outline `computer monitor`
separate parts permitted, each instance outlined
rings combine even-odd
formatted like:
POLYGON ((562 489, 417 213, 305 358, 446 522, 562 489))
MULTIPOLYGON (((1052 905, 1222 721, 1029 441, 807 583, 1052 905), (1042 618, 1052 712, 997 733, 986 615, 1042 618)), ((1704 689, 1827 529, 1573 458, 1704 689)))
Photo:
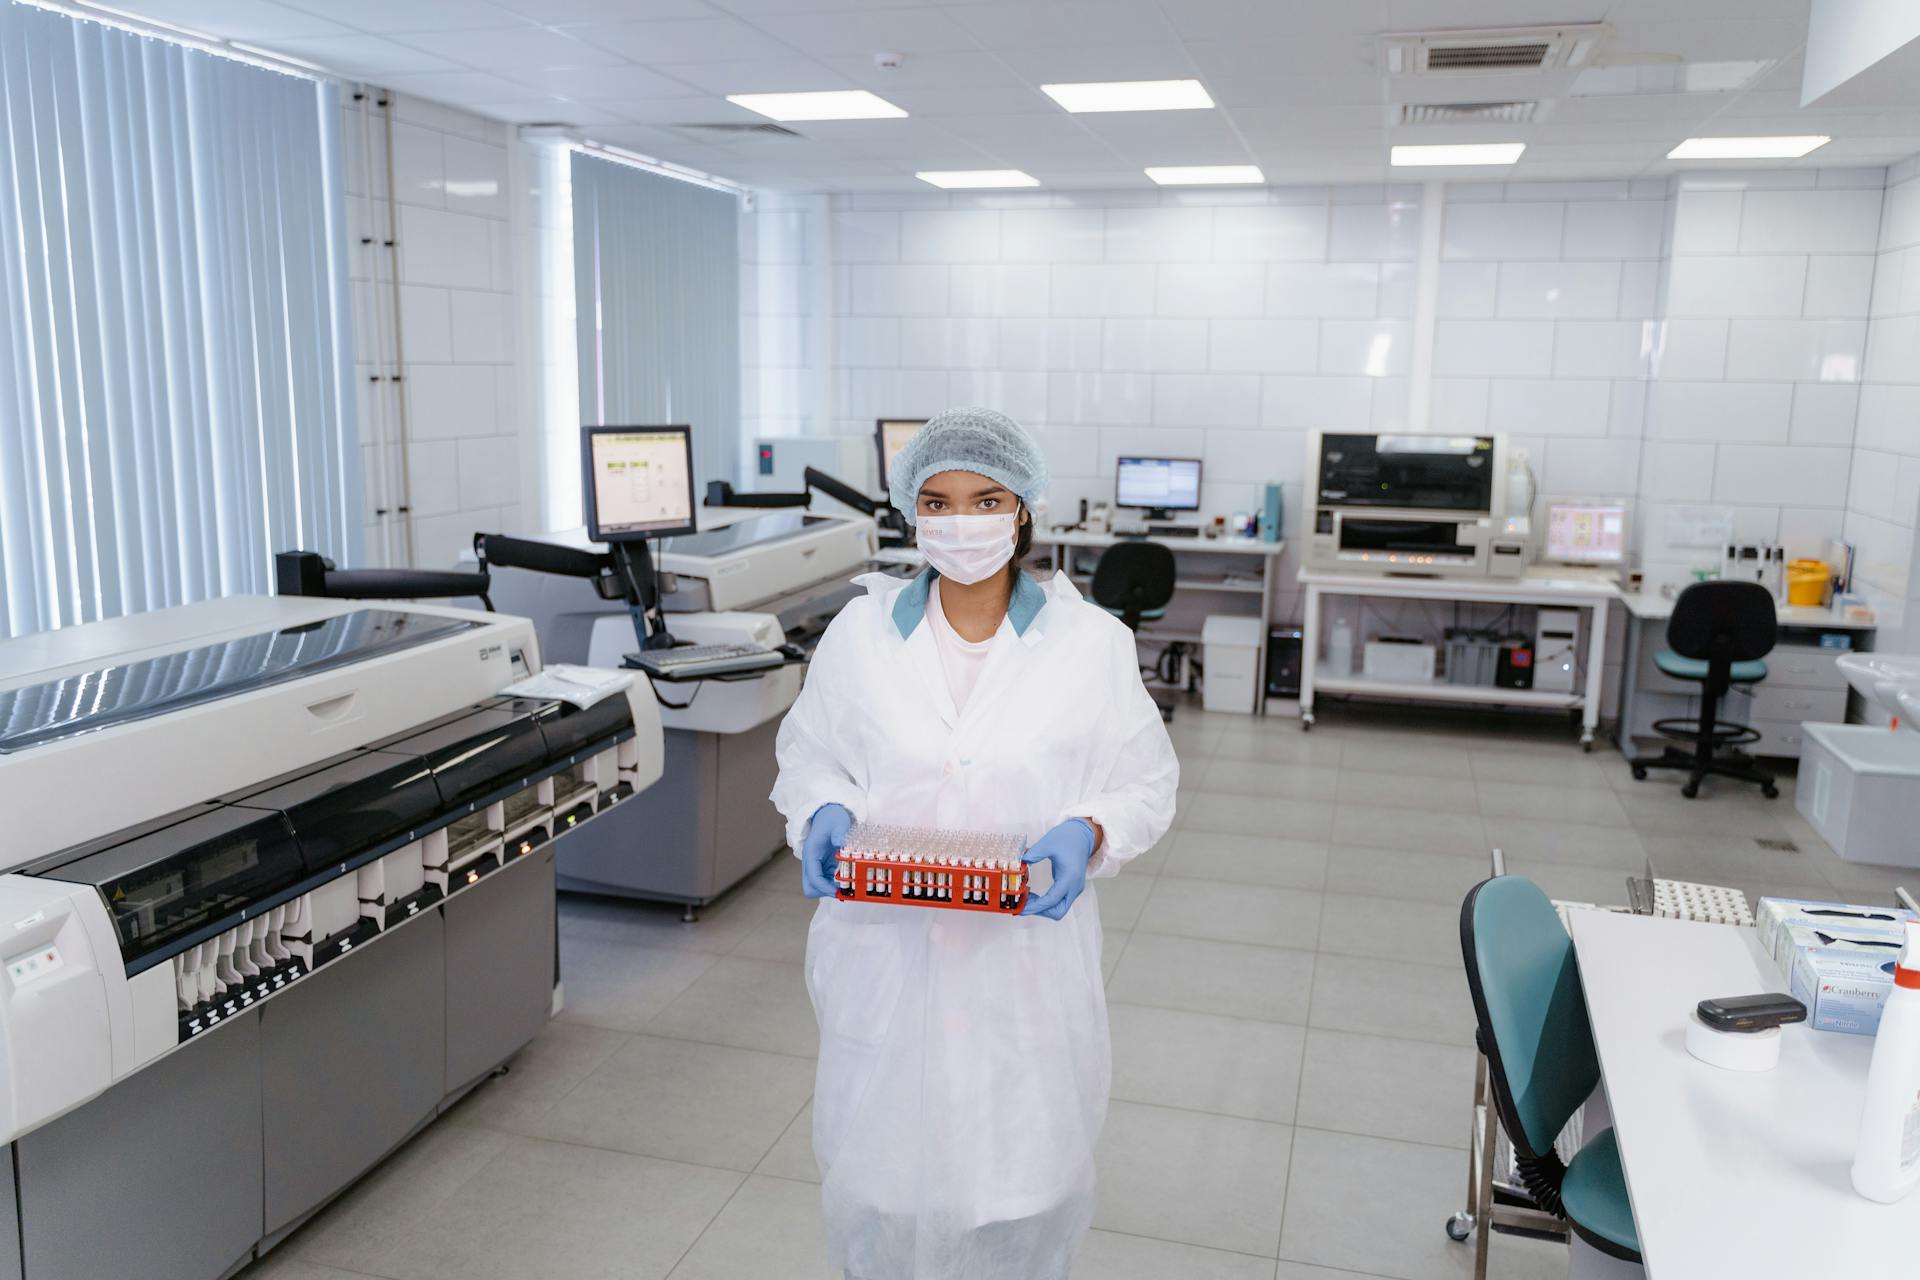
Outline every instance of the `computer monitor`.
POLYGON ((618 544, 696 532, 691 427, 683 426, 591 426, 582 428, 585 507, 589 536, 593 541, 618 544))
POLYGON ((1584 500, 1548 503, 1545 537, 1544 559, 1551 562, 1579 565, 1616 566, 1624 564, 1627 547, 1627 507, 1620 501, 1584 500))
POLYGON ((1200 507, 1201 461, 1194 459, 1122 456, 1118 459, 1115 492, 1116 506, 1146 509, 1151 512, 1164 514, 1179 511, 1198 511, 1200 507))
POLYGON ((910 438, 926 423, 927 419, 882 419, 877 421, 875 435, 878 464, 879 489, 883 492, 889 487, 891 468, 894 460, 910 438))

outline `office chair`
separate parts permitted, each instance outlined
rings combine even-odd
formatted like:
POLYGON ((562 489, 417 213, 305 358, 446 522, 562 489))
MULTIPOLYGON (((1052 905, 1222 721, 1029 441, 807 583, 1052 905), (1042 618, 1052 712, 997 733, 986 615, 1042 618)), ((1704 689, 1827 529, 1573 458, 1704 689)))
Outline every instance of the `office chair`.
MULTIPOLYGON (((1175 589, 1175 558, 1171 550, 1162 544, 1142 540, 1116 543, 1103 552, 1095 568, 1091 588, 1094 602, 1121 619, 1130 630, 1138 632, 1142 622, 1164 618, 1175 589)), ((1172 706, 1157 701, 1164 720, 1172 719, 1172 706)))
POLYGON ((1759 730, 1718 719, 1720 705, 1734 684, 1750 684, 1765 678, 1768 669, 1761 659, 1774 648, 1777 616, 1771 594, 1755 582, 1713 581, 1691 584, 1679 595, 1667 626, 1668 648, 1655 654, 1655 665, 1670 678, 1701 683, 1699 717, 1675 717, 1655 721, 1653 728, 1663 737, 1693 744, 1691 750, 1669 746, 1661 754, 1630 759, 1634 779, 1645 781, 1649 768, 1679 768, 1689 773, 1681 794, 1696 797, 1703 777, 1716 775, 1757 783, 1768 799, 1779 795, 1773 776, 1737 750, 1761 738, 1759 730))
POLYGON ((1460 924, 1463 957, 1476 1018, 1476 1034, 1500 1124, 1515 1147, 1516 1171, 1536 1205, 1566 1222, 1581 1239, 1603 1254, 1632 1263, 1641 1263, 1637 1234, 1613 1129, 1591 1136, 1568 1164, 1556 1152, 1555 1140, 1598 1085, 1600 1072, 1572 942, 1549 898, 1522 876, 1500 875, 1478 884, 1463 901, 1460 924))

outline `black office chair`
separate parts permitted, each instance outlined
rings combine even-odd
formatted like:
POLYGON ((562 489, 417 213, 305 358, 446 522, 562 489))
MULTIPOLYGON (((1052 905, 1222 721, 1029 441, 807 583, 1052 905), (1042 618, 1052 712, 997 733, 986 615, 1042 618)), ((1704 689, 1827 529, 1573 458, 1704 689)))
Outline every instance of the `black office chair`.
POLYGON ((1692 584, 1679 595, 1666 629, 1669 648, 1655 654, 1656 667, 1673 679, 1700 682, 1700 716, 1660 719, 1652 726, 1661 736, 1692 744, 1691 749, 1668 747, 1658 756, 1634 757, 1630 762, 1634 778, 1645 781, 1649 768, 1679 768, 1689 773, 1681 794, 1693 799, 1706 775, 1718 775, 1758 784, 1767 799, 1779 796, 1773 776, 1738 750, 1761 739, 1760 731, 1718 719, 1720 705, 1734 684, 1752 684, 1767 676, 1766 664, 1761 660, 1775 645, 1777 626, 1772 594, 1755 582, 1714 581, 1692 584))
MULTIPOLYGON (((1120 618, 1130 630, 1138 632, 1142 622, 1164 618, 1175 589, 1175 556, 1165 545, 1146 541, 1120 542, 1104 551, 1095 568, 1091 587, 1094 603, 1120 618)), ((1172 719, 1173 707, 1156 699, 1164 720, 1172 719)))

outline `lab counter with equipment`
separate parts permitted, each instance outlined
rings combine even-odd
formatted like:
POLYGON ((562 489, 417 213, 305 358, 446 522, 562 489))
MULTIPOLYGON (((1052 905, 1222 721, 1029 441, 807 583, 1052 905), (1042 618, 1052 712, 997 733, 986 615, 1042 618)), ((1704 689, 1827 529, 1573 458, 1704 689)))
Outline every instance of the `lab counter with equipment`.
POLYGON ((0 1269, 30 1280, 122 1275, 158 1280, 216 1280, 274 1244, 533 1038, 556 1008, 554 853, 660 776, 662 744, 653 699, 631 681, 582 706, 514 693, 543 669, 536 635, 524 619, 438 607, 361 605, 314 599, 232 597, 0 643, 0 810, 8 815, 9 845, 0 868, 0 1167, 8 1180, 0 1269))
MULTIPOLYGON (((562 889, 662 900, 684 905, 688 917, 764 864, 785 843, 784 825, 769 799, 776 771, 774 742, 780 720, 798 694, 805 665, 794 660, 716 672, 711 679, 674 667, 675 649, 640 649, 631 605, 623 595, 598 589, 602 579, 504 565, 496 559, 489 563, 494 598, 499 608, 531 618, 550 659, 606 668, 646 665, 665 732, 664 784, 570 843, 558 862, 562 889)), ((801 655, 810 650, 833 616, 860 591, 850 580, 874 555, 876 528, 872 520, 788 511, 769 513, 706 511, 698 531, 657 538, 649 554, 659 573, 658 621, 676 641, 749 663, 784 646, 801 655)), ((513 542, 546 545, 604 561, 584 529, 513 542)))

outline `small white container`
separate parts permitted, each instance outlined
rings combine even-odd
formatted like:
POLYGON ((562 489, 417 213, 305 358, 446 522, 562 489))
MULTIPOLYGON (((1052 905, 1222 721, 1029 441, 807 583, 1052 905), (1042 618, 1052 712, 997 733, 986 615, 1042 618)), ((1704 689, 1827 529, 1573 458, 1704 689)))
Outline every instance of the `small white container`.
POLYGON ((1252 714, 1256 707, 1261 674, 1261 626, 1258 618, 1220 615, 1206 617, 1202 631, 1204 673, 1203 704, 1206 711, 1252 714))
POLYGON ((1849 861, 1920 868, 1920 844, 1913 835, 1920 827, 1920 734, 1872 726, 1810 722, 1803 725, 1803 743, 1795 801, 1797 809, 1839 855, 1849 861))
POLYGON ((1353 659, 1354 633, 1352 626, 1344 617, 1336 617, 1330 625, 1326 658, 1328 675, 1335 678, 1345 678, 1351 675, 1353 659))

